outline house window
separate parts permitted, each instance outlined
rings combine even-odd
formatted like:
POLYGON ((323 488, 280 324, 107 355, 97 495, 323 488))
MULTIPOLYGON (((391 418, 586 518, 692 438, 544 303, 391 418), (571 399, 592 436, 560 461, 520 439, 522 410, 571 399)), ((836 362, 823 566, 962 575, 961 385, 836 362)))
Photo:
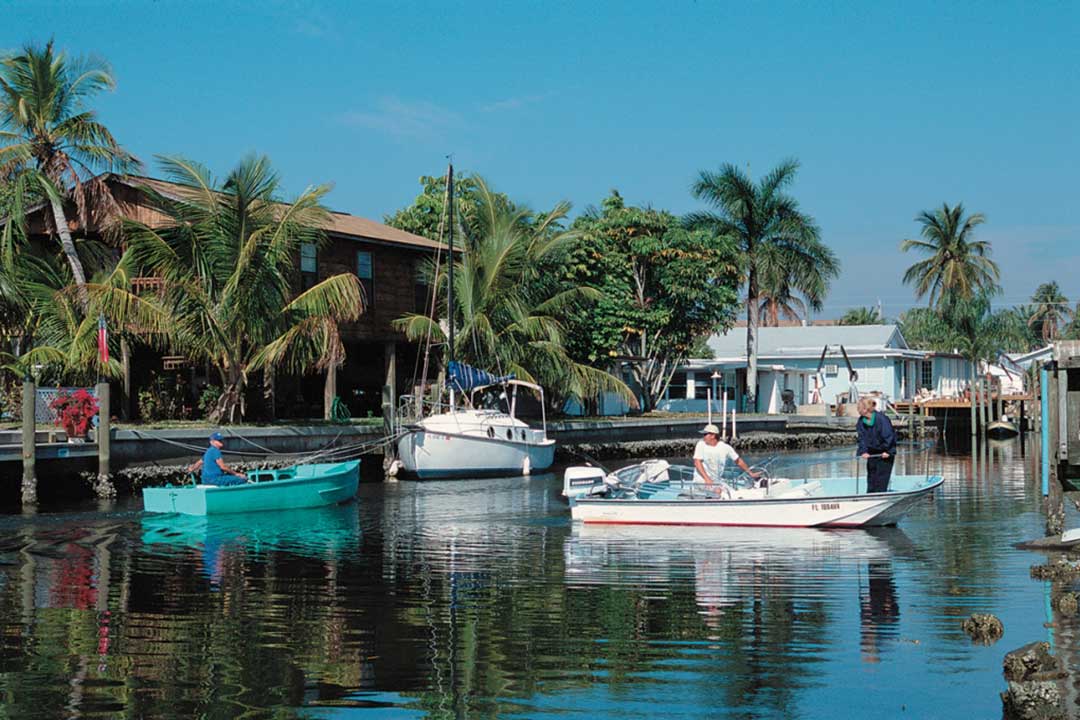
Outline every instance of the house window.
POLYGON ((422 266, 418 264, 415 271, 414 280, 414 293, 415 313, 422 315, 428 315, 431 310, 429 294, 430 288, 427 278, 423 272, 422 266))
POLYGON ((685 371, 674 373, 668 386, 667 395, 667 399, 686 399, 686 390, 687 380, 685 371))
POLYGON ((933 362, 930 360, 922 360, 920 367, 920 388, 934 389, 933 376, 933 362))
POLYGON ((372 256, 370 252, 366 251, 357 251, 357 258, 356 273, 361 282, 364 292, 364 298, 365 306, 369 308, 375 306, 375 301, 373 287, 373 271, 372 256))
POLYGON ((301 290, 306 291, 318 283, 318 261, 317 248, 314 243, 301 243, 300 250, 301 290))

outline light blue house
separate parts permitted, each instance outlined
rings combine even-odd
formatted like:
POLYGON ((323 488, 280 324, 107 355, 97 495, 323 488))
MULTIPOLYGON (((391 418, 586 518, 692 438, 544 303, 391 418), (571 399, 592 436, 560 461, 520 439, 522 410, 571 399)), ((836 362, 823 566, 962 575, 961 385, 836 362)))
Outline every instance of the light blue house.
MULTIPOLYGON (((936 353, 910 349, 896 325, 816 325, 760 328, 758 344, 758 412, 777 413, 784 408, 784 390, 791 391, 793 404, 802 412, 827 413, 829 406, 845 401, 852 390, 893 401, 911 399, 922 387, 936 397, 958 397, 967 385, 970 364, 958 354, 936 353), (850 370, 857 374, 853 389, 850 370)), ((711 395, 714 411, 719 410, 726 393, 727 407, 746 413, 746 330, 744 326, 710 338, 708 344, 715 357, 711 359, 690 359, 675 373, 659 409, 680 412, 705 412, 711 395)))

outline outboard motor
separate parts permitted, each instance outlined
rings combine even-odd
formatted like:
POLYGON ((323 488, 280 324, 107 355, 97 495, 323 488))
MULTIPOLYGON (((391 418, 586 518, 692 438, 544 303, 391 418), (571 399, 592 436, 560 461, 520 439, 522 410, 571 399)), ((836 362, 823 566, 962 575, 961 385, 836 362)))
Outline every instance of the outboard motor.
POLYGON ((607 473, 601 468, 592 466, 576 466, 565 469, 563 495, 567 497, 576 497, 591 494, 596 490, 602 491, 607 488, 604 482, 607 473))

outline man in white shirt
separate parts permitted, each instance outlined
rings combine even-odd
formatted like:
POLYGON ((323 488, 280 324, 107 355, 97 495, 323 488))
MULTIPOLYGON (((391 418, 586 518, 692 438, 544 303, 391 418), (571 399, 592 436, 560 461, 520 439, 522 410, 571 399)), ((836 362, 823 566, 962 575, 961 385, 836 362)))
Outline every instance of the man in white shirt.
POLYGON ((704 437, 697 444, 693 455, 694 465, 696 469, 695 480, 703 482, 707 485, 718 484, 725 488, 728 486, 723 481, 723 473, 728 461, 733 461, 743 470, 755 478, 759 477, 759 473, 753 472, 732 447, 719 439, 719 428, 714 424, 708 424, 701 431, 704 437))

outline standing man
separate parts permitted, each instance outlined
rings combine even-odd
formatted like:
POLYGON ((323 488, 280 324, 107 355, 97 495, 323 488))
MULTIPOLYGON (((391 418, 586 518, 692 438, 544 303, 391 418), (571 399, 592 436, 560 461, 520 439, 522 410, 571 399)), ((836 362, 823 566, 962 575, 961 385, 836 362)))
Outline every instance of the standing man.
POLYGON ((733 460, 740 468, 756 479, 761 474, 753 472, 732 447, 719 439, 719 428, 714 424, 707 424, 701 432, 704 437, 697 444, 693 455, 694 465, 696 469, 695 481, 703 481, 708 487, 716 483, 729 493, 731 489, 722 479, 725 468, 729 460, 733 460))
POLYGON ((201 483, 210 485, 223 486, 228 486, 244 484, 247 480, 247 476, 243 473, 230 468, 224 463, 222 455, 223 437, 220 432, 213 432, 209 438, 209 446, 202 459, 188 467, 188 472, 194 472, 201 469, 201 483))
POLYGON ((857 401, 860 418, 857 422, 858 447, 857 454, 867 460, 867 493, 887 492, 893 468, 896 451, 896 435, 891 422, 885 414, 876 411, 873 399, 865 397, 857 401))

